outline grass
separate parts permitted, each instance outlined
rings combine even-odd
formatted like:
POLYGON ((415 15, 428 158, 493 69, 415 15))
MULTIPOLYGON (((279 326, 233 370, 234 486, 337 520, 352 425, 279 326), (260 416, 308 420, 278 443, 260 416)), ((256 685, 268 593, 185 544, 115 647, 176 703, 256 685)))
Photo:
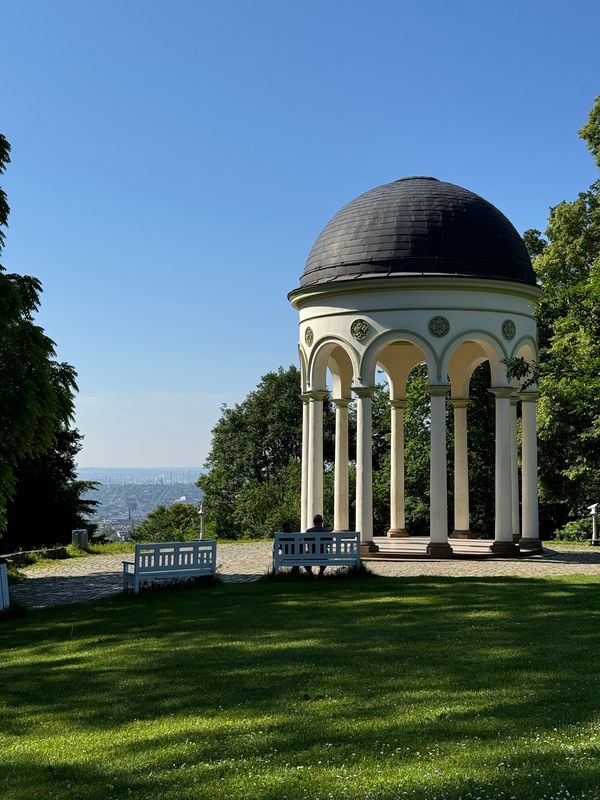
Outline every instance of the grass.
POLYGON ((545 541, 542 543, 551 549, 556 549, 558 550, 566 548, 589 548, 593 547, 590 538, 582 541, 551 540, 545 541))
POLYGON ((30 612, 27 617, 0 623, 0 796, 14 800, 124 798, 159 800, 285 800, 387 800, 409 798, 559 800, 600 797, 600 673, 597 669, 600 583, 588 576, 553 579, 388 579, 265 581, 249 584, 178 588, 30 612))

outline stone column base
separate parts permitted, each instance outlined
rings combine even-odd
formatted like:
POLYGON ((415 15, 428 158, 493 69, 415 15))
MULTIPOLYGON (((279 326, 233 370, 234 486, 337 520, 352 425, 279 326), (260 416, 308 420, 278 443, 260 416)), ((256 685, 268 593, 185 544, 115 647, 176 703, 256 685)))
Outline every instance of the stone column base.
POLYGON ((514 534, 513 532, 513 542, 517 543, 520 542, 522 537, 521 534, 514 534))
POLYGON ((429 542, 427 546, 427 554, 433 557, 438 558, 451 558, 453 555, 453 551, 451 546, 447 543, 443 543, 429 542))
POLYGON ((362 542, 361 541, 360 548, 360 555, 367 555, 370 553, 379 552, 379 547, 371 540, 362 542))
POLYGON ((451 536, 452 538, 463 539, 469 539, 476 538, 474 534, 468 529, 466 530, 456 529, 452 531, 451 536))
POLYGON ((494 541, 491 547, 491 551, 497 555, 508 556, 514 556, 518 555, 519 551, 518 546, 514 542, 510 541, 494 541))
POLYGON ((401 529, 394 529, 390 528, 387 533, 387 537, 392 538, 402 538, 410 536, 408 532, 405 528, 401 529))
POLYGON ((541 540, 538 538, 521 538, 519 542, 519 546, 521 551, 525 550, 529 553, 534 552, 542 552, 543 549, 541 540))

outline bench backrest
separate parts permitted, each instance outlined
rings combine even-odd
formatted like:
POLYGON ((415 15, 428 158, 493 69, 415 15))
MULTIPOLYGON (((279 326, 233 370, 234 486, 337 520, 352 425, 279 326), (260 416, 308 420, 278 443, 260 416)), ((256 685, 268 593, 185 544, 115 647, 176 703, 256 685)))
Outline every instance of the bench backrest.
POLYGON ((150 571, 155 572, 163 570, 167 571, 178 569, 206 568, 214 565, 216 560, 216 541, 206 540, 201 541, 137 544, 135 548, 135 567, 138 572, 150 571))
POLYGON ((274 534, 274 560, 277 565, 310 563, 314 561, 335 564, 347 564, 358 563, 360 556, 360 533, 356 532, 333 533, 329 532, 309 532, 287 533, 278 532, 274 534))

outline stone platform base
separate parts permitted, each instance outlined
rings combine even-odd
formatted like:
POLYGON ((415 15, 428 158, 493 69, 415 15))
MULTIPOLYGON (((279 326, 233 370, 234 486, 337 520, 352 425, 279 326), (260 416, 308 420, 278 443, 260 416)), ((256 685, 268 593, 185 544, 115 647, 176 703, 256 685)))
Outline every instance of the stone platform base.
POLYGON ((517 561, 525 560, 530 556, 536 556, 542 551, 535 546, 521 548, 510 541, 501 543, 499 548, 494 547, 493 538, 479 539, 450 539, 448 543, 430 543, 428 536, 390 537, 383 535, 374 537, 374 544, 376 551, 370 550, 366 547, 361 550, 361 557, 366 561, 412 561, 416 560, 427 561, 447 559, 456 561, 463 560, 493 560, 511 558, 517 561))

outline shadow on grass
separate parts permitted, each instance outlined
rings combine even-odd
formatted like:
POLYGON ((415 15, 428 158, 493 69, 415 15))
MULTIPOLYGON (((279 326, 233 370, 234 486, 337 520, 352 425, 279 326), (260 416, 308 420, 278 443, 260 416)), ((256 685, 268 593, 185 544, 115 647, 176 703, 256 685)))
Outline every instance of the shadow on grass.
POLYGON ((591 798, 600 779, 593 728, 600 712, 600 676, 590 669, 597 651, 599 584, 581 577, 557 580, 491 579, 317 579, 289 577, 227 587, 177 587, 35 613, 0 628, 2 707, 0 725, 6 735, 22 738, 56 730, 103 748, 105 769, 62 763, 60 779, 42 770, 43 752, 21 764, 16 751, 9 756, 24 799, 43 773, 52 785, 65 779, 77 784, 78 797, 93 797, 105 781, 127 788, 140 797, 245 797, 241 779, 249 768, 255 777, 252 794, 256 798, 309 797, 399 797, 401 786, 421 797, 457 797, 477 788, 482 797, 536 798, 564 787, 591 798))

